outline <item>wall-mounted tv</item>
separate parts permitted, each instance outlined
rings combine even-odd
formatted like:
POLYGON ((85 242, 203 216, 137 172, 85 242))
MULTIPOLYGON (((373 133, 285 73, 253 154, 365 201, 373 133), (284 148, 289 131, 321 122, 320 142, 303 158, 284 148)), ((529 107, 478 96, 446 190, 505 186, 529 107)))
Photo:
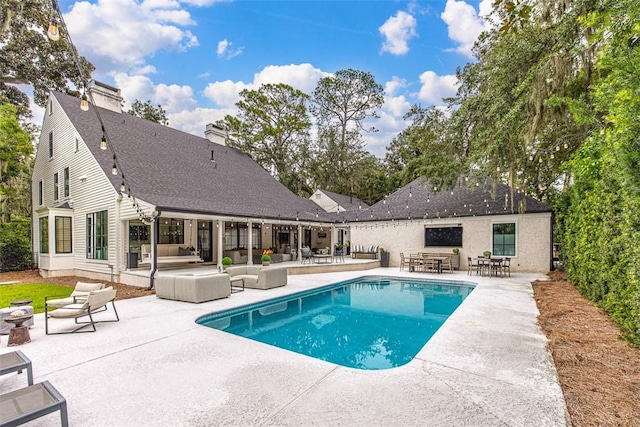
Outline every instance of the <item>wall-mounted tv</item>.
POLYGON ((318 238, 326 238, 327 235, 326 232, 318 232, 318 238))
POLYGON ((462 243, 463 227, 459 226, 452 226, 448 227, 429 227, 425 228, 425 247, 461 247, 462 243))

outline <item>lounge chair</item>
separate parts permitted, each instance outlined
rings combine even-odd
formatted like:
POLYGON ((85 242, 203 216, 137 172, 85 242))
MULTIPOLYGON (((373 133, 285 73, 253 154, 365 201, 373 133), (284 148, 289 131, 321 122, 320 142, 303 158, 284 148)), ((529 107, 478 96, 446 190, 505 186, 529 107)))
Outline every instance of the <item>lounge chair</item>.
MULTIPOLYGON (((66 305, 73 304, 79 301, 80 299, 85 298, 93 291, 100 290, 105 288, 105 284, 101 283, 97 283, 77 282, 74 290, 69 297, 64 298, 60 298, 50 299, 46 300, 46 305, 50 308, 58 308, 62 307, 66 305)), ((49 298, 54 298, 52 297, 46 297, 49 298)))
POLYGON ((64 334, 78 332, 96 332, 95 323, 114 322, 120 321, 118 315, 114 302, 116 295, 116 291, 111 286, 104 289, 92 291, 86 296, 74 297, 74 302, 55 309, 49 312, 50 307, 47 303, 47 297, 45 297, 45 332, 47 335, 58 334, 64 334), (49 327, 48 323, 50 318, 59 319, 74 319, 75 324, 82 325, 74 330, 63 332, 49 332, 49 327), (105 311, 109 302, 111 302, 116 319, 96 321, 93 316, 96 312, 105 311), (78 321, 78 318, 88 316, 89 321, 78 321), (81 330, 90 326, 92 330, 81 330))

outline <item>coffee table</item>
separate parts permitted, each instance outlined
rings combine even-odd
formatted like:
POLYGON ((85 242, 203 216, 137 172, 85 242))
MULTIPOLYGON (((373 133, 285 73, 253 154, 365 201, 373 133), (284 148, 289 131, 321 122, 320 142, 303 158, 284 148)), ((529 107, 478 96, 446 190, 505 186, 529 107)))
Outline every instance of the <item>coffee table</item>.
POLYGON ((331 263, 332 261, 332 255, 328 254, 314 254, 313 257, 315 263, 331 263))
POLYGON ((2 375, 13 372, 22 373, 22 370, 27 369, 27 377, 28 385, 33 385, 33 380, 32 363, 29 358, 24 355, 20 350, 0 355, 0 375, 2 375))

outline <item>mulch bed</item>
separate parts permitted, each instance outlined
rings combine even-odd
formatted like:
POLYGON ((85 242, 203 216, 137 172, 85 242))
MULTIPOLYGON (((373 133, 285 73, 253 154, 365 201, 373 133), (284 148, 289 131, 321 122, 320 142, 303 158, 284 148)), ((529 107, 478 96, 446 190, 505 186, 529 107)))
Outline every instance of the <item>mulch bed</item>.
POLYGON ((552 272, 549 281, 537 281, 533 283, 534 294, 540 312, 539 323, 549 340, 549 347, 554 360, 573 426, 640 426, 640 349, 635 348, 621 338, 619 329, 605 312, 580 294, 562 272, 552 272))
MULTIPOLYGON (((549 341, 548 346, 553 357, 572 423, 574 427, 608 426, 640 426, 640 349, 635 348, 621 338, 619 330, 606 313, 580 294, 561 271, 549 273, 549 280, 533 282, 534 295, 540 312, 539 323, 549 341)), ((35 271, 0 273, 0 282, 13 281, 48 283, 73 287, 77 281, 93 281, 76 277, 43 278, 35 271)), ((154 290, 148 291, 142 288, 115 283, 108 283, 117 289, 117 300, 155 294, 154 290)))

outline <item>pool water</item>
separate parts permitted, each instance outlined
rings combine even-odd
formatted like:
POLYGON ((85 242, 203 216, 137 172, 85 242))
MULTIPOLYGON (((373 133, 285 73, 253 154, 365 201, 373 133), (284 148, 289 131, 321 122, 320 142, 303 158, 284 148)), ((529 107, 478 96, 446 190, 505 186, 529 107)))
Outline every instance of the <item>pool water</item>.
POLYGON ((196 320, 199 324, 351 368, 374 370, 391 368, 403 365, 411 361, 424 345, 470 293, 473 289, 473 285, 463 282, 399 278, 375 276, 366 276, 316 289, 218 313, 203 316, 196 320))

